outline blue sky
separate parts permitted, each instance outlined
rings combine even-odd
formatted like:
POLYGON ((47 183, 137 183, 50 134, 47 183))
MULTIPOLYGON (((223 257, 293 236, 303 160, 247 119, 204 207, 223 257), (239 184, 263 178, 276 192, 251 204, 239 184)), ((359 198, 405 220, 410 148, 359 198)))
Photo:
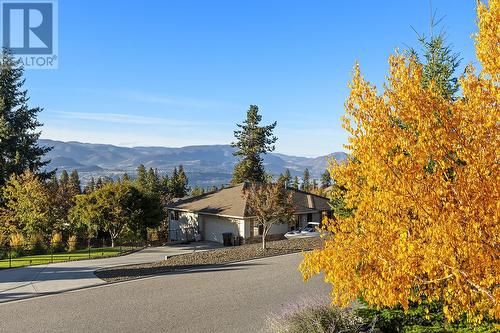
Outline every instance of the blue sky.
MULTIPOLYGON (((72 140, 130 146, 179 146, 205 144, 226 144, 232 141, 236 122, 242 122, 249 104, 260 106, 264 124, 277 120, 277 152, 306 156, 317 156, 340 150, 346 141, 346 132, 340 127, 344 101, 348 93, 347 85, 354 62, 358 60, 367 79, 379 85, 388 69, 387 58, 397 47, 417 46, 416 35, 412 28, 427 35, 429 28, 429 0, 397 1, 177 1, 59 0, 59 70, 26 70, 26 83, 31 99, 31 105, 44 107, 39 119, 44 123, 42 137, 67 141, 72 140)), ((432 5, 444 19, 440 27, 446 30, 449 42, 461 53, 464 64, 475 61, 473 42, 469 36, 475 32, 475 1, 467 0, 453 1, 433 0, 432 5)))

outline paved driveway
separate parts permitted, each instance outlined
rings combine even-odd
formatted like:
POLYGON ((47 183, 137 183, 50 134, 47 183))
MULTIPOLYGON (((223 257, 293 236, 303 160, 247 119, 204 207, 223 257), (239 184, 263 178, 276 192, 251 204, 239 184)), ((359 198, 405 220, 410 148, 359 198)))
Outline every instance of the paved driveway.
POLYGON ((297 267, 302 259, 302 254, 292 254, 194 270, 174 272, 155 277, 107 285, 12 302, 0 304, 0 332, 191 332, 260 332, 266 328, 266 317, 273 312, 279 312, 289 303, 308 297, 323 298, 327 301, 330 286, 322 281, 321 275, 304 284, 297 267))
POLYGON ((149 248, 127 255, 112 258, 84 260, 18 268, 0 270, 0 302, 4 302, 24 298, 82 288, 100 285, 105 283, 94 275, 94 271, 106 267, 153 262, 163 260, 167 256, 207 250, 221 246, 217 243, 207 242, 198 242, 187 245, 173 245, 149 248))

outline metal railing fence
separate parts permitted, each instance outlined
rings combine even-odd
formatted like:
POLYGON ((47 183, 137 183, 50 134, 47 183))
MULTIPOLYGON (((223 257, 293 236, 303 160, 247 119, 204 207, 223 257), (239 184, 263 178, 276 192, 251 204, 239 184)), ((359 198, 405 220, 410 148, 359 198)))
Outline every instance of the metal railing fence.
POLYGON ((57 262, 110 257, 121 255, 146 247, 146 242, 123 242, 115 244, 113 248, 110 239, 100 239, 94 238, 92 239, 80 239, 75 241, 47 242, 28 243, 16 245, 6 244, 0 246, 0 269, 45 264, 57 262))

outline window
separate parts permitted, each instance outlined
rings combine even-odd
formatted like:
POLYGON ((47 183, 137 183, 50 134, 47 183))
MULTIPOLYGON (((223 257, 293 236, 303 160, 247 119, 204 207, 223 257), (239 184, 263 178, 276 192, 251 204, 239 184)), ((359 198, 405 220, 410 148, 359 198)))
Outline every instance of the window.
POLYGON ((307 222, 313 222, 313 215, 312 213, 308 213, 307 216, 307 222))

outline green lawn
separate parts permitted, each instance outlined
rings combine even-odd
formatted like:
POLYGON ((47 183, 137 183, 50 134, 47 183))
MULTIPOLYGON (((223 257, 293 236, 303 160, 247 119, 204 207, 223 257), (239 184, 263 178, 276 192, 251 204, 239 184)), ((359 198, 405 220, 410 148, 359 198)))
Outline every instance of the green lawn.
MULTIPOLYGON (((136 247, 122 247, 118 246, 114 248, 109 247, 97 248, 91 248, 89 253, 88 249, 77 250, 70 252, 66 252, 54 253, 53 255, 47 254, 28 256, 12 258, 11 263, 11 268, 25 266, 45 264, 53 262, 60 262, 93 258, 110 257, 116 256, 136 249, 136 247)), ((5 268, 9 268, 9 258, 0 260, 0 269, 5 268)))

